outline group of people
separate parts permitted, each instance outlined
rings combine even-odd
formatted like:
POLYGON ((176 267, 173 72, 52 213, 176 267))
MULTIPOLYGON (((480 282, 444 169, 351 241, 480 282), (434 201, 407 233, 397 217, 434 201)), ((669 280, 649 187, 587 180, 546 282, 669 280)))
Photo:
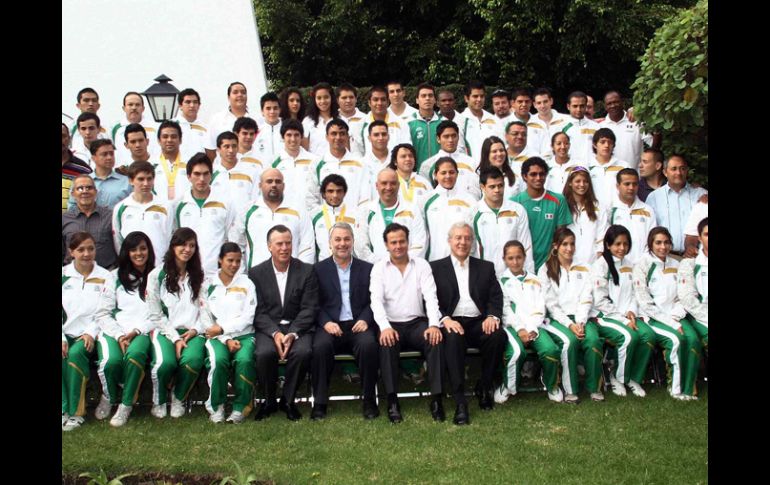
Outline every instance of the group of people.
POLYGON ((153 385, 153 416, 182 417, 185 400, 205 365, 211 392, 205 406, 213 422, 240 422, 251 413, 256 381, 266 395, 254 418, 263 419, 280 409, 293 421, 302 417, 294 402, 297 387, 310 369, 313 391, 312 419, 324 419, 335 352, 354 353, 361 378, 364 418, 379 416, 374 387, 381 374, 391 422, 402 421, 398 400, 399 352, 404 349, 421 350, 427 365, 433 419, 444 421, 444 380, 456 404, 453 422, 466 425, 471 419, 465 392, 465 355, 468 345, 481 349, 483 374, 473 390, 483 410, 516 394, 527 347, 538 355, 549 400, 578 403, 580 363, 585 370, 584 388, 593 400, 602 400, 602 367, 605 342, 615 355, 610 382, 614 394, 644 396, 643 381, 652 350, 659 345, 670 368, 669 393, 678 400, 697 399, 696 377, 708 340, 708 223, 706 190, 688 184, 686 158, 644 147, 644 139, 656 143, 623 111, 618 92, 608 92, 604 99, 608 114, 601 126, 585 117, 586 95, 577 91, 568 97, 569 116, 555 112, 547 88, 533 92, 537 114, 530 113, 533 96, 526 90, 493 93, 494 116, 484 110, 484 85, 473 80, 465 87, 467 110, 458 114, 446 94, 429 85, 417 86, 417 110, 405 103, 400 82, 370 89, 368 116, 355 109, 356 88, 316 84, 307 107, 298 89, 262 95, 260 120, 248 116, 245 85, 234 83, 227 89, 231 108, 212 117, 207 127, 196 118, 201 99, 192 88, 179 93, 180 117, 156 125, 144 121, 142 96, 129 92, 124 99, 125 120, 106 134, 97 115, 98 95, 88 87, 77 94, 81 112, 73 132, 62 125, 62 427, 69 431, 84 423, 86 383, 94 348, 103 392, 95 416, 114 424, 125 425, 148 367, 153 385), (288 361, 282 397, 277 399, 278 359, 288 361), (225 418, 228 379, 236 390, 231 413, 225 418), (151 149, 148 133, 157 133, 157 149, 151 149))

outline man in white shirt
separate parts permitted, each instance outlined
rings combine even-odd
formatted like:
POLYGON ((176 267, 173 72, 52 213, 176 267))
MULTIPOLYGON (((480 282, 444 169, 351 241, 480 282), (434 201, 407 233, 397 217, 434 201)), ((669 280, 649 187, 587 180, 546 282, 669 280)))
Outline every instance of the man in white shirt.
POLYGON ((677 154, 672 154, 664 164, 664 174, 667 178, 667 183, 649 195, 646 202, 655 212, 657 224, 668 228, 672 236, 673 249, 672 254, 682 256, 685 249, 684 240, 685 226, 692 210, 697 203, 708 191, 700 187, 694 187, 687 182, 689 167, 684 156, 677 154))
POLYGON ((445 417, 442 400, 442 376, 444 371, 443 340, 439 322, 440 314, 433 275, 430 265, 422 258, 409 257, 409 229, 395 222, 386 228, 384 235, 390 257, 376 263, 372 269, 370 286, 372 311, 376 322, 380 329, 380 365, 388 401, 388 417, 392 423, 402 422, 402 418, 397 395, 399 374, 398 370, 399 356, 402 346, 420 350, 427 361, 431 393, 432 397, 430 407, 433 420, 444 421, 445 417))
POLYGON ((155 183, 155 190, 159 199, 174 200, 190 189, 189 181, 185 178, 186 164, 190 155, 181 151, 182 130, 179 124, 173 121, 166 120, 162 122, 158 130, 158 141, 161 147, 161 151, 156 168, 155 183), (181 172, 181 177, 176 176, 181 172))
POLYGON ((350 208, 343 202, 348 186, 343 176, 336 174, 330 174, 325 177, 321 184, 321 194, 323 198, 323 203, 315 208, 310 212, 312 225, 315 236, 315 246, 316 260, 320 261, 331 256, 331 251, 329 234, 333 225, 338 222, 344 222, 354 227, 356 223, 356 208, 350 208))
POLYGON ((616 138, 613 131, 608 128, 599 128, 594 134, 592 140, 592 149, 595 155, 588 160, 587 167, 591 176, 594 193, 599 203, 605 206, 611 206, 616 196, 617 174, 624 168, 628 168, 628 164, 625 161, 617 159, 614 155, 614 151, 616 138))
POLYGON ((499 89, 492 93, 492 106, 496 122, 495 130, 495 134, 503 140, 505 136, 505 129, 508 124, 515 119, 513 114, 511 111, 511 99, 510 94, 507 90, 499 89))
POLYGON ((465 194, 477 201, 482 195, 478 184, 478 176, 475 170, 478 165, 477 161, 467 155, 460 153, 458 149, 459 131, 457 124, 453 121, 445 120, 440 122, 436 129, 437 139, 440 149, 437 154, 424 161, 421 166, 419 174, 429 181, 435 180, 434 174, 437 161, 443 157, 450 157, 457 163, 458 177, 455 186, 461 193, 465 194))
POLYGON ((618 91, 608 91, 604 97, 604 105, 608 115, 599 123, 600 127, 610 128, 615 134, 617 139, 615 153, 618 158, 628 163, 630 168, 637 169, 645 143, 659 149, 660 141, 660 135, 655 136, 644 133, 639 123, 630 121, 623 107, 622 99, 618 91))
POLYGON ((388 148, 390 137, 387 124, 381 120, 375 120, 367 128, 371 148, 366 154, 363 161, 370 173, 371 191, 372 196, 377 193, 374 187, 378 173, 390 164, 391 156, 391 152, 388 148))
MULTIPOLYGON (((81 113, 92 113, 98 115, 98 111, 100 107, 99 95, 93 88, 87 87, 80 90, 77 95, 77 101, 76 106, 81 113)), ((71 127, 67 126, 71 136, 71 140, 73 151, 79 150, 83 143, 82 137, 77 129, 77 123, 73 123, 71 127)), ((99 115, 100 122, 99 131, 96 137, 108 139, 110 138, 109 134, 107 130, 110 124, 99 115)))
POLYGON ((284 148, 276 159, 272 161, 272 167, 280 170, 284 177, 285 184, 291 189, 287 197, 292 199, 292 203, 305 207, 305 201, 306 195, 310 189, 310 168, 318 160, 317 156, 304 149, 301 145, 304 131, 303 125, 297 120, 288 119, 283 121, 281 130, 284 142, 284 148))
POLYGON ((362 121, 366 115, 357 108, 357 97, 358 91, 351 83, 343 82, 338 87, 336 91, 339 108, 338 117, 344 121, 350 126, 354 123, 362 121))
POLYGON ((262 155, 264 160, 274 160, 283 148, 283 140, 281 134, 282 121, 280 117, 280 110, 279 99, 276 93, 272 92, 268 92, 260 98, 260 104, 264 121, 263 123, 259 124, 259 129, 254 144, 253 150, 262 155))
POLYGON ((631 247, 627 257, 632 264, 638 262, 644 254, 648 253, 647 238, 648 234, 656 225, 656 215, 654 209, 637 197, 639 175, 634 169, 624 168, 617 173, 617 194, 614 199, 610 212, 610 225, 615 224, 622 225, 628 229, 631 235, 631 247))
POLYGON ((198 113, 201 105, 199 93, 193 89, 188 88, 181 91, 178 96, 179 110, 179 114, 174 120, 181 125, 183 136, 182 149, 187 153, 193 154, 201 152, 205 153, 204 145, 206 144, 208 137, 208 131, 205 124, 198 117, 198 113))
POLYGON ((115 125, 113 127, 110 132, 111 138, 116 146, 116 165, 126 165, 131 163, 131 157, 129 152, 119 141, 124 138, 123 134, 125 129, 129 124, 138 123, 142 125, 148 135, 149 145, 149 152, 154 155, 160 152, 160 148, 156 138, 157 131, 158 127, 154 120, 144 117, 145 108, 142 95, 137 92, 128 92, 123 99, 123 110, 125 114, 125 118, 115 125))
POLYGON ((534 91, 534 106, 537 111, 536 115, 531 117, 527 128, 536 131, 543 131, 540 134, 540 141, 541 145, 537 151, 544 157, 550 156, 552 152, 551 142, 552 136, 566 125, 566 115, 560 113, 552 108, 553 104, 553 97, 551 91, 547 88, 539 88, 534 91))
POLYGON ((387 92, 385 88, 381 86, 373 86, 370 91, 368 97, 370 112, 364 119, 351 125, 349 131, 351 139, 349 144, 351 152, 362 157, 370 150, 367 134, 369 125, 376 120, 382 120, 387 123, 389 134, 389 141, 388 150, 390 150, 398 144, 411 142, 408 125, 407 121, 390 113, 387 107, 387 92))
POLYGON ((216 140, 218 135, 225 131, 231 131, 235 122, 239 117, 243 117, 248 115, 247 96, 247 91, 244 84, 236 81, 229 85, 227 91, 229 108, 214 114, 209 121, 208 128, 209 139, 205 147, 207 155, 213 161, 216 155, 216 140))
POLYGON ((586 116, 586 111, 587 95, 580 91, 573 91, 568 97, 567 108, 569 112, 569 116, 561 130, 569 136, 570 140, 570 149, 569 154, 572 159, 585 161, 593 159, 592 146, 594 133, 599 129, 599 125, 594 121, 586 116))
MULTIPOLYGON (((453 91, 446 89, 438 90, 437 99, 437 104, 439 108, 439 113, 443 119, 454 121, 459 126, 464 124, 461 114, 456 109, 456 101, 453 91)), ((465 154, 466 150, 464 140, 464 133, 460 131, 458 146, 458 152, 465 154)))
POLYGON ((541 125, 531 123, 535 117, 531 113, 533 102, 529 89, 520 88, 513 91, 512 98, 512 112, 513 118, 509 121, 514 121, 518 120, 526 126, 528 131, 528 139, 526 147, 531 151, 539 154, 542 143, 541 137, 547 136, 543 130, 539 129, 541 125))
POLYGON ((406 122, 410 120, 417 111, 416 109, 405 102, 405 91, 401 82, 394 80, 387 83, 386 87, 390 104, 388 111, 391 116, 395 118, 396 117, 406 122))
MULTIPOLYGON (((227 192, 229 196, 238 209, 248 204, 260 196, 259 182, 262 171, 261 162, 245 157, 238 158, 238 136, 232 132, 226 131, 217 136, 218 155, 213 165, 213 172, 211 182, 212 187, 227 192)), ((239 120, 247 120, 255 123, 251 118, 240 118, 239 120)))
POLYGON ((94 165, 91 159, 90 146, 94 141, 98 139, 100 128, 100 120, 97 114, 89 112, 85 112, 80 114, 76 120, 77 133, 80 135, 80 142, 78 146, 73 143, 72 147, 73 154, 77 157, 87 162, 93 170, 94 165))
POLYGON ((505 132, 505 138, 507 146, 507 152, 509 163, 516 176, 519 183, 523 187, 521 175, 521 167, 526 160, 532 157, 540 157, 540 154, 531 149, 528 141, 529 131, 525 123, 518 120, 516 120, 509 123, 505 132))
POLYGON ((485 86, 481 81, 475 80, 471 80, 465 87, 464 96, 467 107, 462 113, 463 118, 462 123, 458 123, 462 132, 467 155, 474 159, 477 166, 479 162, 482 144, 485 139, 495 134, 496 121, 494 116, 490 113, 483 109, 485 101, 485 86))

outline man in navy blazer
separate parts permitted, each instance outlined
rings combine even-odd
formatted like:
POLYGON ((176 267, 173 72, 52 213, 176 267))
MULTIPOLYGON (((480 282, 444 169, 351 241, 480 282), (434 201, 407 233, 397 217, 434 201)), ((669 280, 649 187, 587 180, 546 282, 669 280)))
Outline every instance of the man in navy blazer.
POLYGON ((316 321, 317 327, 313 336, 312 379, 314 402, 311 419, 318 420, 325 418, 327 409, 329 380, 333 370, 335 353, 345 351, 354 354, 360 371, 363 393, 363 414, 366 419, 375 419, 379 414, 375 399, 375 388, 378 372, 379 348, 370 301, 369 287, 372 264, 352 257, 354 239, 352 226, 344 222, 337 222, 332 226, 329 238, 332 256, 317 263, 314 268, 319 282, 320 308, 316 321))
POLYGON ((436 283, 438 300, 445 341, 444 347, 451 390, 457 406, 454 420, 455 424, 469 424, 469 415, 465 394, 465 354, 468 344, 480 347, 482 358, 482 375, 476 389, 480 407, 486 411, 493 407, 492 391, 494 374, 502 359, 507 338, 501 324, 503 304, 503 293, 496 278, 494 264, 470 256, 473 239, 473 229, 463 221, 451 226, 448 239, 451 255, 430 263, 436 283))

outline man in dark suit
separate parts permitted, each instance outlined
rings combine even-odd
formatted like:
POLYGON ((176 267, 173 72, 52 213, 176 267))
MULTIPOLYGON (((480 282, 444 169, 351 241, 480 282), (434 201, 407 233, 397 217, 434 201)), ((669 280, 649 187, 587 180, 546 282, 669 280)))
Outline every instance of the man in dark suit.
POLYGON ((254 417, 260 421, 279 409, 286 412, 289 420, 301 420, 301 415, 294 402, 297 387, 301 383, 310 362, 315 318, 318 308, 318 282, 312 266, 292 257, 292 234, 286 226, 278 225, 268 230, 267 243, 271 258, 252 268, 247 275, 256 286, 257 306, 254 322, 256 349, 255 353, 258 378, 266 393, 266 399, 254 417), (276 407, 276 384, 278 377, 278 359, 287 359, 286 379, 280 404, 276 407))
POLYGON ((332 227, 328 238, 333 256, 316 263, 315 271, 318 278, 321 307, 316 320, 317 327, 313 337, 312 375, 314 402, 311 419, 320 420, 326 416, 329 381, 334 365, 334 354, 344 350, 354 353, 362 377, 363 401, 363 414, 366 419, 375 419, 379 414, 375 398, 375 387, 377 379, 379 351, 370 299, 369 287, 372 264, 352 257, 354 241, 353 228, 345 222, 337 222, 332 227))
POLYGON ((482 376, 476 387, 480 408, 487 410, 493 407, 493 379, 496 368, 501 362, 507 338, 501 324, 503 300, 502 291, 496 278, 494 264, 469 256, 473 239, 473 229, 466 222, 455 223, 450 229, 448 240, 451 252, 450 256, 430 263, 435 279, 445 342, 445 352, 451 391, 457 406, 454 418, 455 424, 469 424, 469 413, 465 394, 465 355, 468 345, 480 347, 482 358, 482 376))

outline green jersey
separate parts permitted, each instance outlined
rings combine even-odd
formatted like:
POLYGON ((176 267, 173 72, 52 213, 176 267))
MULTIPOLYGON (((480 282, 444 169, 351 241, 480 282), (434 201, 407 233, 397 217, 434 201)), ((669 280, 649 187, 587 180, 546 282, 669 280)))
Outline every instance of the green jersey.
POLYGON ((547 259, 552 243, 552 239, 557 227, 571 224, 573 221, 571 213, 564 197, 560 194, 548 191, 539 199, 532 199, 527 192, 523 191, 512 198, 512 200, 519 203, 526 209, 529 221, 529 227, 532 239, 533 254, 536 272, 547 259))
POLYGON ((411 137, 411 141, 416 151, 416 156, 415 173, 419 173, 420 167, 423 162, 438 153, 440 147, 437 140, 436 130, 439 123, 444 120, 443 116, 436 114, 428 121, 422 118, 419 112, 413 114, 412 118, 408 122, 409 132, 411 137))

